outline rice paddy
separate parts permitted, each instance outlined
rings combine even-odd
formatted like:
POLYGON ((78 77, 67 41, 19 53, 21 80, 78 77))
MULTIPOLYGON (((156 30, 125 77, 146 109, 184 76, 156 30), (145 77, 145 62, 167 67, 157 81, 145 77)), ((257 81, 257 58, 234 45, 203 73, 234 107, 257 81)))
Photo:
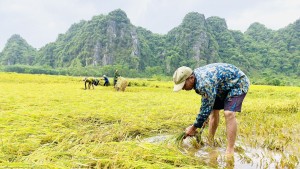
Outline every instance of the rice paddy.
POLYGON ((220 123, 213 144, 209 144, 207 127, 201 134, 201 140, 190 137, 179 142, 175 139, 183 132, 186 127, 193 123, 200 107, 201 97, 192 91, 188 92, 184 91, 176 93, 172 92, 172 82, 157 81, 152 79, 128 79, 128 86, 124 92, 116 92, 112 86, 98 86, 93 90, 84 90, 84 85, 81 77, 18 74, 12 73, 0 73, 0 168, 300 168, 300 114, 299 110, 300 102, 300 87, 251 86, 250 90, 244 101, 242 112, 237 114, 238 126, 238 135, 233 159, 229 159, 224 156, 226 145, 226 135, 224 117, 221 112, 220 123))

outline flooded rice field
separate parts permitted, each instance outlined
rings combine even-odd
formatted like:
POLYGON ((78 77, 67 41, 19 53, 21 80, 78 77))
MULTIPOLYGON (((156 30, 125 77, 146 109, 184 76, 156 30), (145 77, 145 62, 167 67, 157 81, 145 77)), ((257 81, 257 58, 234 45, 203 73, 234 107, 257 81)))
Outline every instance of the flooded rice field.
MULTIPOLYGON (((182 141, 182 143, 178 146, 178 150, 182 153, 187 155, 191 155, 196 157, 205 165, 215 168, 238 169, 263 169, 272 168, 276 169, 287 168, 300 168, 299 157, 294 156, 287 153, 280 152, 276 151, 271 151, 265 148, 255 148, 248 146, 240 144, 236 144, 234 156, 230 157, 225 155, 226 148, 225 146, 221 147, 218 143, 214 145, 209 145, 203 142, 198 145, 195 145, 196 138, 188 137, 182 141)), ((143 141, 156 144, 155 143, 159 144, 170 143, 174 140, 174 136, 170 135, 160 135, 144 139, 143 141)))

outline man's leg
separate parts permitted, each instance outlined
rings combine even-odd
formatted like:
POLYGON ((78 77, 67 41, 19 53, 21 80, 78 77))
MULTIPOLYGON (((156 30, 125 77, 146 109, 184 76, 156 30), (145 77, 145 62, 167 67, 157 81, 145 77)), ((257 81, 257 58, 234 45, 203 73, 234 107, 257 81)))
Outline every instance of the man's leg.
POLYGON ((210 115, 209 118, 209 142, 212 143, 213 143, 215 134, 219 123, 219 111, 221 110, 213 110, 210 115))
POLYGON ((236 138, 237 130, 237 123, 235 115, 235 112, 226 110, 224 113, 226 124, 227 140, 227 145, 226 154, 233 154, 234 152, 234 146, 236 138))
POLYGON ((224 114, 226 123, 227 139, 227 145, 226 154, 231 155, 233 155, 234 151, 234 146, 236 138, 237 132, 237 123, 235 115, 236 115, 236 112, 241 112, 242 104, 243 101, 246 95, 246 93, 241 94, 243 95, 234 96, 230 98, 226 99, 224 109, 224 114))

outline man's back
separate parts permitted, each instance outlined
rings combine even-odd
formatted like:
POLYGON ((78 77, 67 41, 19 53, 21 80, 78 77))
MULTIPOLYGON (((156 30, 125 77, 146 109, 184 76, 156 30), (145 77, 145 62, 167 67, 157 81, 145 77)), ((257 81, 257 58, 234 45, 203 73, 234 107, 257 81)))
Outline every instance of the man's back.
POLYGON ((196 79, 196 84, 195 89, 197 93, 202 94, 200 93, 205 93, 209 94, 210 93, 214 94, 213 93, 217 94, 227 92, 228 90, 228 96, 240 95, 243 93, 247 93, 250 83, 250 82, 246 75, 239 69, 233 65, 224 63, 214 63, 201 67, 200 67, 194 70, 194 72, 196 79))

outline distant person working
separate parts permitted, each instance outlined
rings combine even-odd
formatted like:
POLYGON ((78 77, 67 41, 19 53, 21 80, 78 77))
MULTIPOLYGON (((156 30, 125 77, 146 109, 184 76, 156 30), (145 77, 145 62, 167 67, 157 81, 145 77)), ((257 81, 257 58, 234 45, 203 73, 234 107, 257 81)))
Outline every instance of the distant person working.
POLYGON ((114 86, 115 88, 118 78, 119 76, 120 78, 120 75, 118 71, 119 70, 115 70, 114 77, 114 86))
POLYGON ((105 82, 104 81, 104 86, 109 86, 110 82, 109 84, 109 79, 105 76, 107 75, 103 75, 103 78, 105 82))
POLYGON ((84 77, 83 80, 85 84, 85 91, 87 88, 90 89, 91 85, 94 90, 94 84, 96 87, 99 83, 99 80, 92 77, 86 78, 88 77, 84 77), (88 87, 87 85, 88 83, 88 87))

